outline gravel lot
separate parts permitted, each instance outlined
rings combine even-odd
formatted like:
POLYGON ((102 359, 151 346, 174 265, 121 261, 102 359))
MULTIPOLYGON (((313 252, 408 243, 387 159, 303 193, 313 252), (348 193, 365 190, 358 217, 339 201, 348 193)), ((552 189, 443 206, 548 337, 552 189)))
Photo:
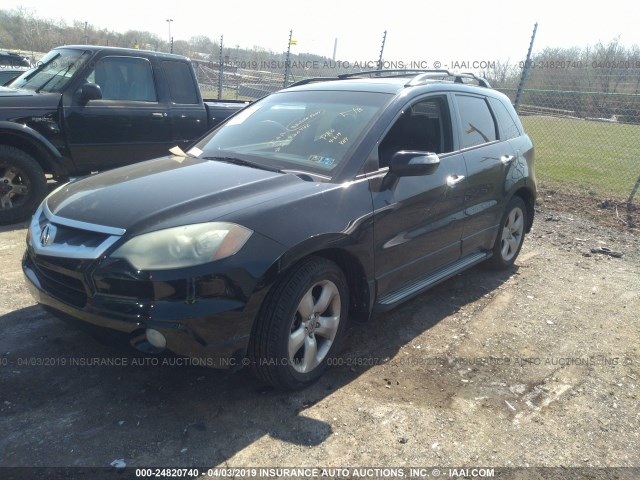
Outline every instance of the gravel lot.
POLYGON ((640 255, 638 234, 606 227, 568 213, 550 210, 543 201, 515 269, 498 274, 477 267, 444 283, 389 313, 350 327, 339 365, 308 390, 289 395, 260 386, 245 370, 236 373, 172 365, 151 365, 133 352, 108 349, 36 307, 25 289, 20 266, 25 234, 24 226, 0 228, 0 466, 77 466, 106 467, 119 458, 129 467, 255 467, 548 466, 585 467, 640 466, 640 255), (589 251, 601 246, 625 253, 621 259, 589 251), (127 366, 90 364, 116 358, 127 366))

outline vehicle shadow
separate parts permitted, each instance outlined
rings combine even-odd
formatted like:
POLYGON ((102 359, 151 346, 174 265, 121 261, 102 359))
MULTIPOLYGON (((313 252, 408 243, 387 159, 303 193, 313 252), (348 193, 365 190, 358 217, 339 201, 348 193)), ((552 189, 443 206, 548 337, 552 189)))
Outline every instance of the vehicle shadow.
POLYGON ((24 221, 11 224, 5 225, 0 226, 0 233, 11 232, 21 230, 28 228, 30 221, 31 220, 26 220, 24 221))
POLYGON ((377 366, 392 360, 404 346, 468 304, 495 290, 517 271, 493 272, 474 268, 447 281, 390 312, 373 316, 367 323, 350 324, 340 358, 353 360, 332 369, 314 385, 300 392, 283 392, 261 385, 245 369, 235 373, 183 365, 174 357, 150 359, 131 351, 115 351, 49 315, 38 307, 32 306, 0 316, 0 406, 0 430, 6 433, 0 439, 0 466, 107 467, 114 459, 124 459, 128 466, 167 467, 209 467, 221 464, 263 437, 269 436, 296 446, 312 447, 320 445, 333 434, 332 422, 313 418, 304 412, 377 366))

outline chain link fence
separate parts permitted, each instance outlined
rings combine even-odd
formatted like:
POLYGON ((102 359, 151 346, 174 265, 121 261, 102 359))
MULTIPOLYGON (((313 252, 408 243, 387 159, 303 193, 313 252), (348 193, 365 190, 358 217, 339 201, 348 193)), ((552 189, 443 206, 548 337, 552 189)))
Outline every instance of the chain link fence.
MULTIPOLYGON (((562 70, 550 73, 543 71, 529 72, 529 78, 519 100, 518 111, 525 128, 536 146, 536 171, 541 182, 550 186, 561 186, 592 195, 633 201, 640 181, 640 68, 627 68, 622 73, 598 72, 595 64, 576 71, 562 70)), ((514 85, 496 86, 514 102, 518 91, 514 85)))
POLYGON ((279 90, 290 84, 307 78, 336 76, 340 74, 358 72, 356 68, 345 68, 341 62, 318 61, 296 62, 291 62, 292 67, 286 69, 286 62, 282 60, 269 60, 265 61, 244 61, 233 64, 225 64, 221 65, 211 62, 193 61, 203 98, 234 100, 247 100, 252 101, 279 90), (301 64, 305 67, 295 66, 301 64))
MULTIPOLYGON (((551 189, 564 189, 586 195, 633 202, 640 183, 640 64, 626 65, 613 71, 594 64, 573 68, 532 63, 528 69, 526 85, 520 96, 518 110, 526 130, 536 146, 536 170, 540 184, 551 189)), ((283 60, 274 60, 254 65, 219 65, 211 63, 194 62, 204 98, 254 100, 281 89, 286 85, 305 78, 334 76, 359 71, 353 68, 345 68, 338 63, 317 65, 312 61, 304 68, 286 68, 283 60)), ((511 76, 497 80, 488 75, 494 87, 514 101, 523 67, 512 68, 511 76)))

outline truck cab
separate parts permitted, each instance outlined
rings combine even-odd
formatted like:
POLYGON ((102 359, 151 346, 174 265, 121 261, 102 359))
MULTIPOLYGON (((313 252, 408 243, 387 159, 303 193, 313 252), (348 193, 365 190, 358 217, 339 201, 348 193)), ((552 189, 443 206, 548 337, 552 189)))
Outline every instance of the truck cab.
POLYGON ((33 68, 17 78, 6 87, 0 87, 0 225, 26 219, 35 209, 47 191, 46 173, 58 180, 105 170, 165 155, 172 146, 186 147, 230 115, 244 106, 246 102, 205 102, 202 98, 190 59, 177 55, 132 49, 80 45, 59 47, 51 51, 33 68))

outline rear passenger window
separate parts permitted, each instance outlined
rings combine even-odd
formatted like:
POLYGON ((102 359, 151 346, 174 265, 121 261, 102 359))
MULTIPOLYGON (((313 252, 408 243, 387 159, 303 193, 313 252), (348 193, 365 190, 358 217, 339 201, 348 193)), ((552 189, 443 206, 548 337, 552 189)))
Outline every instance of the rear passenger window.
POLYGON ((497 140, 495 121, 484 98, 461 95, 456 95, 456 100, 461 119, 462 129, 462 148, 468 148, 497 140))
POLYGON ((489 102, 498 123, 499 135, 501 140, 506 140, 518 137, 521 133, 518 128, 512 116, 505 105, 500 100, 493 98, 489 98, 489 102))
POLYGON ((198 104, 199 100, 196 91, 196 86, 193 79, 190 66, 186 63, 173 61, 163 61, 163 67, 169 86, 170 93, 173 103, 180 104, 198 104))

